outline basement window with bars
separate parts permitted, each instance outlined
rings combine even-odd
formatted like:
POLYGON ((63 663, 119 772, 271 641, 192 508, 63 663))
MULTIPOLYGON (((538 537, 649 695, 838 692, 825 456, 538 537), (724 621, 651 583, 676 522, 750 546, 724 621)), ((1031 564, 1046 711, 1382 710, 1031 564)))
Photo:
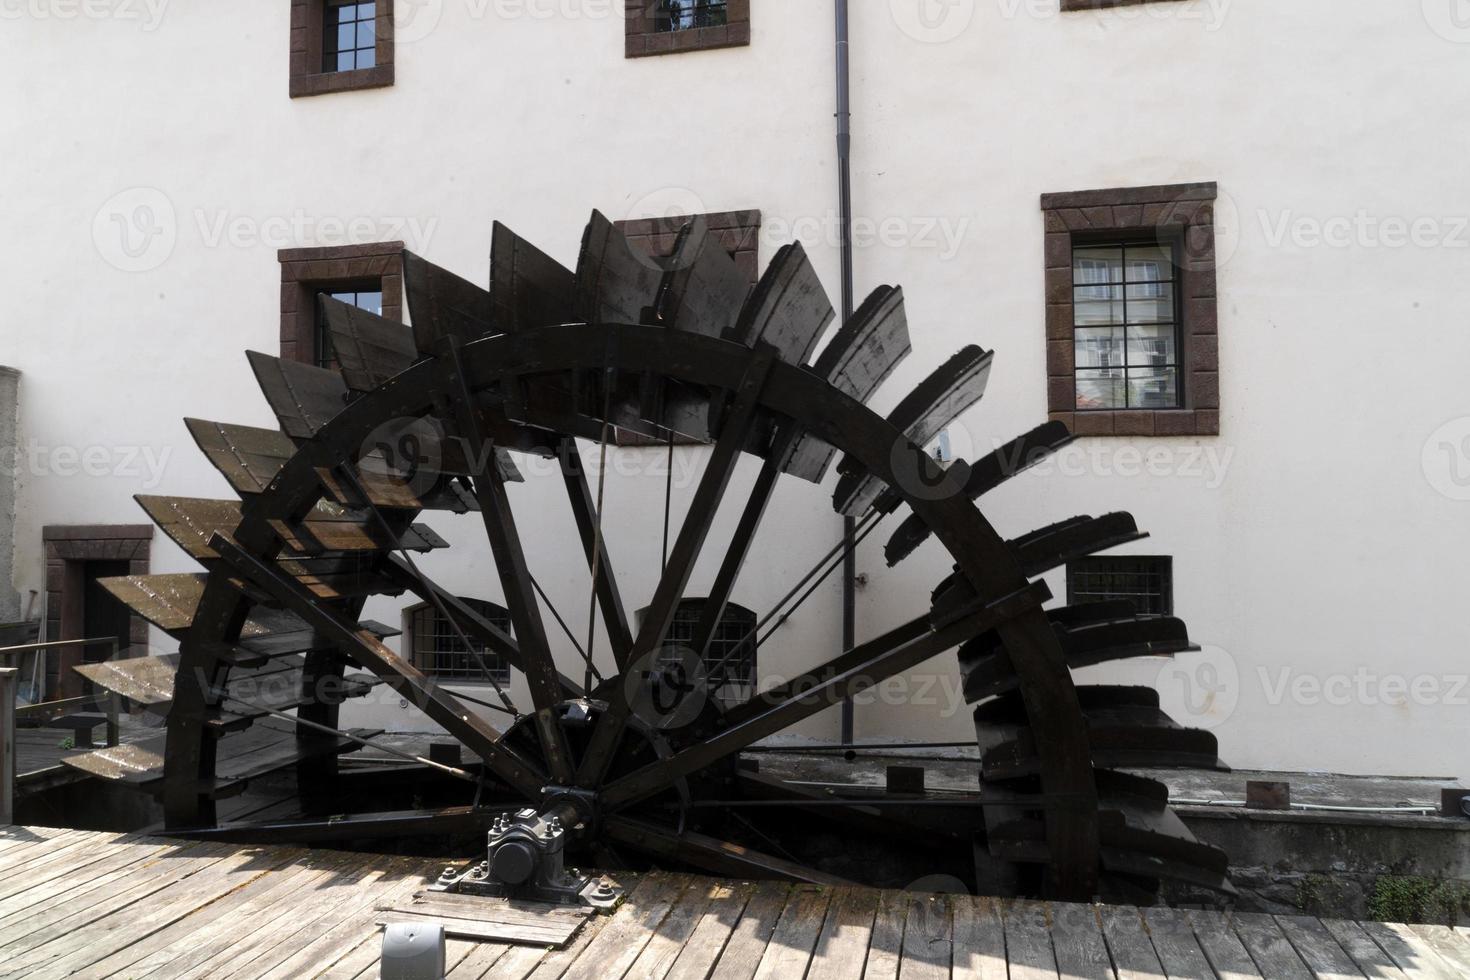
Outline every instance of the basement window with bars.
POLYGON ((1073 297, 1076 397, 1077 411, 1180 408, 1181 404, 1178 273, 1173 244, 1156 242, 1079 244, 1073 247, 1073 297))
MULTIPOLYGON (((490 651, 473 636, 466 636, 471 649, 480 655, 479 660, 469 651, 452 624, 433 603, 424 603, 409 608, 405 613, 407 640, 415 667, 427 675, 443 680, 458 680, 488 683, 492 677, 495 683, 503 685, 510 683, 511 674, 509 665, 500 655, 490 651), (480 659, 489 673, 481 669, 480 659)), ((509 614, 503 607, 483 600, 460 598, 463 603, 483 618, 507 634, 512 632, 509 614)))
POLYGON ((671 32, 726 25, 728 21, 728 0, 658 0, 655 18, 655 30, 659 32, 671 32))
MULTIPOLYGON (((702 662, 709 678, 722 677, 723 681, 713 690, 713 698, 727 706, 744 702, 754 695, 756 676, 756 641, 754 635, 758 619, 755 613, 733 603, 727 603, 702 662)), ((674 665, 679 662, 677 647, 690 647, 694 643, 695 634, 706 600, 697 598, 680 601, 666 637, 665 653, 661 660, 663 664, 674 665)))
POLYGON ((1067 596, 1069 605, 1118 600, 1131 601, 1141 616, 1160 617, 1173 615, 1172 558, 1167 556, 1100 556, 1076 560, 1067 564, 1067 596))
POLYGON ((323 36, 323 72, 343 72, 376 67, 376 2, 339 2, 328 0, 325 9, 325 22, 323 36))
MULTIPOLYGON (((322 288, 317 294, 361 308, 377 315, 382 315, 383 293, 381 282, 322 288)), ((317 319, 315 333, 315 363, 320 367, 335 369, 338 367, 330 336, 325 327, 318 302, 315 307, 317 319)))

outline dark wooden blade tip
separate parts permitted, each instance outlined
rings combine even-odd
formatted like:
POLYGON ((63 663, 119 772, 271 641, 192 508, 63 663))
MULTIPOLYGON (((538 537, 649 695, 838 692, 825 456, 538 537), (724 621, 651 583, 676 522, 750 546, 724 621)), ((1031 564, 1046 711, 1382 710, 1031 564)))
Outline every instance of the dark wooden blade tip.
POLYGON ((800 242, 781 247, 742 310, 730 339, 746 345, 761 345, 774 349, 783 361, 794 364, 806 363, 835 313, 818 276, 800 242))
POLYGON ((409 367, 418 358, 413 333, 407 326, 323 294, 319 298, 321 320, 330 340, 331 348, 344 380, 351 391, 364 392, 372 390, 409 367))
POLYGON ((704 216, 697 216, 680 229, 674 250, 660 284, 656 306, 659 322, 670 328, 717 338, 725 336, 733 330, 752 288, 749 282, 716 234, 712 233, 704 216))
POLYGON ((576 278, 574 273, 498 221, 492 227, 491 278, 490 290, 494 324, 500 331, 510 333, 547 325, 571 322, 576 318, 575 286, 576 278))
POLYGON ((297 442, 308 440, 323 426, 343 410, 348 400, 348 386, 338 372, 295 361, 289 361, 259 352, 247 351, 247 356, 263 394, 280 423, 282 431, 297 442))
POLYGON ((494 309, 490 293, 481 287, 406 250, 403 254, 404 289, 410 313, 415 344, 420 354, 431 355, 448 338, 467 343, 497 331, 494 322, 494 309))
POLYGON ((200 449, 237 492, 243 495, 261 493, 266 489, 284 464, 295 453, 295 446, 289 437, 279 431, 189 418, 184 423, 200 449))
POLYGON ((594 210, 585 231, 575 279, 576 318, 589 323, 644 323, 653 321, 655 304, 664 270, 663 264, 653 257, 635 250, 621 231, 601 212, 594 210))

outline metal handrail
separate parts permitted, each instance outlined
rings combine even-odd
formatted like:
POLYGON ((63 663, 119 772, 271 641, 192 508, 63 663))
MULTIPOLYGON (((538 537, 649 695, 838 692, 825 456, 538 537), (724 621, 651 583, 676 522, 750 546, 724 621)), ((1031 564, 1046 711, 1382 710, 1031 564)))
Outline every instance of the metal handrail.
MULTIPOLYGON (((90 705, 103 708, 106 716, 106 743, 110 748, 120 743, 120 727, 119 716, 121 712, 120 697, 113 691, 101 696, 89 696, 40 702, 16 708, 13 715, 17 719, 48 718, 72 709, 90 705)), ((116 660, 119 650, 119 639, 115 636, 61 640, 24 644, 0 648, 0 658, 18 656, 61 647, 111 645, 111 653, 107 660, 116 660)))

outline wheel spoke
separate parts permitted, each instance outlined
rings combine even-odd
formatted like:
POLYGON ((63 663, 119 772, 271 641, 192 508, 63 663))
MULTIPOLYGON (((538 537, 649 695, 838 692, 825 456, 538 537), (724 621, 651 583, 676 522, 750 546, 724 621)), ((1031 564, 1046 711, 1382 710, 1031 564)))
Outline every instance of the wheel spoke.
POLYGON ((610 808, 625 805, 657 793, 680 777, 689 775, 764 738, 933 657, 1044 602, 1051 595, 1043 583, 1035 583, 1003 599, 977 608, 940 630, 928 630, 913 638, 914 623, 859 647, 807 675, 808 686, 799 689, 794 683, 779 690, 786 698, 778 701, 771 692, 747 703, 745 713, 718 735, 612 782, 603 790, 603 803, 610 808), (897 647, 885 641, 898 640, 897 647))
POLYGON ((472 482, 522 656, 523 667, 535 709, 535 723, 552 777, 561 784, 571 783, 574 773, 570 754, 555 709, 562 699, 560 678, 554 662, 538 602, 530 580, 530 572, 505 485, 478 418, 475 401, 456 346, 449 347, 458 381, 457 425, 466 442, 466 455, 471 458, 472 482))
POLYGON ((599 719, 576 779, 579 786, 588 787, 600 784, 632 712, 627 690, 630 672, 663 641, 705 540, 722 497, 758 417, 759 397, 772 363, 770 353, 756 354, 737 389, 734 408, 726 419, 682 525, 669 560, 638 632, 622 682, 612 693, 608 711, 599 719))
MULTIPOLYGON (((616 665, 621 669, 625 666, 633 642, 625 605, 622 600, 615 573, 607 554, 606 543, 602 536, 600 506, 594 497, 574 439, 568 436, 559 444, 557 451, 562 476, 577 528, 594 582, 597 607, 601 609, 616 665)), ((592 655, 588 647, 587 658, 592 655)))
POLYGON ((530 798, 538 797, 547 779, 536 767, 506 744, 492 726, 371 635, 340 619, 295 581, 247 553, 220 534, 213 535, 209 545, 234 572, 264 590, 404 696, 484 760, 486 765, 507 783, 530 798))
POLYGON ((683 861, 711 872, 742 878, 768 879, 773 878, 829 886, 852 885, 850 881, 780 858, 727 841, 688 831, 675 835, 668 828, 619 816, 608 819, 605 826, 609 836, 637 850, 667 859, 683 861))

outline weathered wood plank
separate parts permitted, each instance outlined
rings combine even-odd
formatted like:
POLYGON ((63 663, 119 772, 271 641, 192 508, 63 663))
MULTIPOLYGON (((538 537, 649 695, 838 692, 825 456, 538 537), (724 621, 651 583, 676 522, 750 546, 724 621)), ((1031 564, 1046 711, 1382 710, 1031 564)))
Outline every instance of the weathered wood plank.
POLYGON ((1274 980, 1311 980, 1311 972, 1296 953, 1291 944, 1273 918, 1267 915, 1239 913, 1231 916, 1231 924, 1236 934, 1264 975, 1274 980))
POLYGON ((1263 976, 1249 953, 1230 927, 1229 919, 1220 912, 1191 911, 1186 914, 1194 928, 1195 934, 1212 967, 1221 980, 1257 980, 1263 976))
MULTIPOLYGON (((478 980, 513 947, 505 944, 489 943, 465 943, 469 948, 467 953, 451 964, 446 956, 446 980, 478 980)), ((372 940, 380 945, 382 937, 375 935, 372 940)))
POLYGON ((1405 973, 1394 964, 1392 959, 1357 923, 1345 920, 1322 919, 1321 924, 1347 954, 1361 973, 1372 980, 1405 980, 1405 973))
POLYGON ((636 960, 653 933, 668 914, 685 889, 686 881, 663 874, 652 874, 641 881, 615 913, 610 921, 567 972, 565 980, 620 980, 636 960))
POLYGON ((443 923, 447 936, 461 939, 552 947, 563 947, 575 933, 577 926, 520 923, 451 916, 440 909, 417 908, 410 904, 399 904, 390 909, 376 911, 374 921, 376 926, 382 927, 395 922, 443 923))
POLYGON ((754 975, 786 904, 790 886, 780 882, 762 882, 750 898, 711 975, 711 980, 750 980, 754 975))
POLYGON ((1308 916, 1276 916, 1276 922, 1304 963, 1318 980, 1361 980, 1363 973, 1318 919, 1308 916))
POLYGON ((1063 976, 1080 980, 1116 980, 1117 975, 1114 970, 1097 909, 1093 906, 1076 904, 1050 903, 1049 908, 1054 953, 1059 973, 1063 976))
POLYGON ((1164 976, 1164 969, 1145 928, 1140 912, 1137 908, 1105 906, 1099 909, 1101 926, 1120 980, 1145 980, 1164 976))
POLYGON ((712 898, 704 913, 674 963, 666 980, 705 980, 719 958, 736 927, 755 889, 752 882, 720 885, 721 891, 712 898))
POLYGON ((908 907, 906 894, 896 891, 884 891, 880 895, 870 942, 869 954, 863 975, 864 980, 897 980, 901 963, 903 938, 908 907))
POLYGON ((843 887, 834 892, 822 931, 818 938, 806 980, 848 980, 862 975, 873 930, 878 901, 878 893, 870 889, 849 888, 843 887))
POLYGON ((683 946, 698 925, 704 912, 721 888, 715 881, 704 884, 697 882, 686 890, 650 937, 649 941, 625 975, 625 980, 664 980, 678 956, 683 946))
POLYGON ((562 950, 544 953, 539 962, 533 960, 529 973, 511 972, 502 972, 502 965, 523 948, 519 948, 505 955, 482 980, 560 980, 574 964, 580 963, 592 944, 611 920, 604 916, 598 916, 588 921, 571 945, 562 950))
POLYGON ((1007 980, 1008 974, 1004 927, 996 901, 988 897, 955 896, 953 902, 954 952, 952 970, 954 980, 1007 980))
POLYGON ((1470 976, 1470 942, 1457 933, 1455 929, 1442 925, 1419 924, 1409 927, 1416 933, 1443 959, 1460 972, 1462 976, 1470 976))
POLYGON ((1011 980, 1057 980, 1059 973, 1043 906, 1037 903, 1008 901, 1001 904, 1011 980))
POLYGON ((899 980, 948 980, 952 959, 952 923, 947 896, 934 894, 911 894, 904 932, 899 980))
POLYGON ((755 974, 755 980, 774 980, 804 975, 808 966, 829 905, 832 889, 813 885, 798 885, 792 888, 788 901, 755 974))
POLYGON ((1390 957, 1397 966, 1413 980, 1446 980, 1461 977, 1460 973, 1447 963, 1420 937, 1406 925, 1370 922, 1359 922, 1360 926, 1390 957))
POLYGON ((1196 937, 1188 916, 1179 911, 1157 908, 1143 910, 1146 926, 1155 950, 1166 973, 1171 979, 1177 977, 1183 980, 1215 980, 1216 974, 1196 937))

